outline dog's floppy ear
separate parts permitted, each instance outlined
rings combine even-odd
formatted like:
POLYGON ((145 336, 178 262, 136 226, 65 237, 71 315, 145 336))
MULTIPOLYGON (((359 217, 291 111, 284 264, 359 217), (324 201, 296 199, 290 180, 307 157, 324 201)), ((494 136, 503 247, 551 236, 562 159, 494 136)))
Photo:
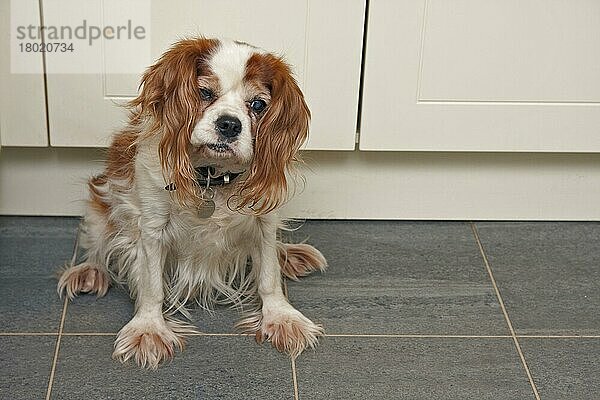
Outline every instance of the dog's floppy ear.
POLYGON ((266 54, 256 54, 249 59, 248 66, 253 65, 264 82, 271 92, 271 101, 265 113, 259 121, 255 138, 254 151, 254 156, 249 176, 244 183, 241 192, 241 200, 237 207, 250 206, 255 214, 265 214, 279 207, 287 198, 288 185, 286 175, 293 163, 298 160, 298 152, 300 147, 307 138, 310 118, 310 112, 305 102, 304 97, 295 80, 291 74, 289 66, 279 58, 266 54))
POLYGON ((188 150, 191 134, 197 120, 201 118, 201 106, 198 89, 198 77, 203 64, 211 53, 220 44, 217 40, 200 38, 179 41, 170 49, 152 66, 143 75, 140 95, 129 104, 137 113, 138 123, 149 116, 152 125, 149 131, 160 135, 159 156, 166 181, 175 183, 177 200, 182 204, 193 204, 198 195, 195 185, 195 172, 189 158, 188 150))

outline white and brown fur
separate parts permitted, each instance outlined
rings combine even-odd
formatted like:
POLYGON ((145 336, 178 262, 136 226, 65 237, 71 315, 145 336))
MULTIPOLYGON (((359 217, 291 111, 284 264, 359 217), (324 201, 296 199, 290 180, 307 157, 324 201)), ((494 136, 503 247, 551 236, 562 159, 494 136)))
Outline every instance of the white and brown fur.
POLYGON ((93 293, 103 297, 113 281, 126 283, 135 302, 135 315, 117 334, 113 357, 124 362, 132 358, 142 367, 156 368, 161 361, 171 358, 176 348, 183 349, 183 334, 193 331, 193 327, 172 317, 177 311, 187 315, 186 305, 196 300, 203 308, 223 299, 239 304, 255 304, 255 308, 236 325, 245 332, 255 333, 257 341, 270 341, 274 347, 295 357, 308 347, 314 347, 323 330, 290 305, 282 290, 282 275, 294 279, 325 267, 326 261, 318 250, 308 244, 284 244, 277 240, 278 229, 283 226, 277 210, 287 197, 288 185, 287 176, 296 161, 299 148, 307 136, 310 113, 289 68, 280 58, 244 43, 200 38, 177 42, 143 76, 140 95, 130 103, 131 116, 128 125, 115 136, 109 149, 105 172, 89 180, 90 199, 81 229, 81 245, 86 251, 86 261, 66 269, 59 279, 58 290, 71 298, 80 293, 93 293), (247 171, 232 183, 215 189, 216 212, 209 218, 200 218, 197 212, 204 190, 196 185, 194 167, 213 165, 218 173, 247 171), (226 141, 228 148, 225 152, 211 150, 207 145, 224 141, 215 128, 215 119, 224 114, 233 115, 240 120, 243 129, 235 141, 226 141), (264 111, 256 114, 248 105, 258 97, 268 105, 264 111), (214 92, 213 98, 206 98, 199 93, 200 88, 214 92), (172 182, 176 185, 176 192, 165 191, 165 185, 172 182))

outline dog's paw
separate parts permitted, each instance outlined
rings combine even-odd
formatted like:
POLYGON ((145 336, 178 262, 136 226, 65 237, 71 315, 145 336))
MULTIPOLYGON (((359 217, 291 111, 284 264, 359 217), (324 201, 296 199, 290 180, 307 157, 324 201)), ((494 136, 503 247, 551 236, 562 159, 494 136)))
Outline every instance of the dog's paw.
POLYGON ((168 325, 166 321, 144 320, 141 318, 134 317, 134 319, 124 326, 118 334, 114 346, 113 359, 117 360, 124 363, 132 358, 141 368, 155 369, 164 361, 173 359, 175 348, 183 351, 184 343, 183 335, 177 333, 168 325))
POLYGON ((110 284, 110 278, 106 270, 100 266, 84 262, 84 263, 75 266, 69 267, 62 272, 59 280, 57 290, 61 298, 64 292, 70 300, 80 293, 94 293, 99 297, 106 295, 110 284))
POLYGON ((263 312, 263 317, 260 329, 256 333, 256 342, 261 343, 268 340, 278 351, 288 353, 293 359, 299 355, 307 348, 313 348, 317 345, 319 337, 323 335, 323 328, 319 325, 315 324, 298 311, 288 305, 282 310, 263 312))
POLYGON ((320 251, 314 247, 305 243, 295 244, 290 244, 278 243, 278 254, 279 262, 283 275, 289 279, 298 281, 300 277, 308 275, 315 271, 324 271, 327 266, 326 260, 320 251))

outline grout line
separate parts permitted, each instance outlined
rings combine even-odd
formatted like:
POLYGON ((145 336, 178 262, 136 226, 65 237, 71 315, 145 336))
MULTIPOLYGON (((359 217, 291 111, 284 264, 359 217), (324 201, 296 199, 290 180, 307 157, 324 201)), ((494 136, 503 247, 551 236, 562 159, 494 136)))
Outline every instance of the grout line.
POLYGON ((51 396, 52 388, 59 354, 62 335, 68 304, 68 300, 69 302, 68 296, 65 296, 61 318, 55 349, 53 361, 50 374, 46 396, 46 400, 49 400, 51 396))
POLYGON ((291 360, 292 376, 294 392, 294 398, 295 400, 299 400, 299 393, 297 377, 297 373, 295 360, 293 357, 291 360))
POLYGON ((6 333, 0 333, 0 337, 22 336, 56 336, 59 334, 56 332, 21 332, 23 333, 15 332, 10 332, 6 333))
MULTIPOLYGON (((513 336, 507 335, 451 335, 429 334, 324 334, 323 337, 353 337, 376 338, 510 338, 513 336)), ((62 332, 60 336, 116 336, 117 332, 62 332)), ((238 333, 211 333, 199 332, 197 333, 186 333, 182 335, 187 337, 191 336, 254 336, 254 334, 238 333)), ((57 336, 59 333, 0 333, 0 336, 57 336)), ((588 336, 591 337, 595 337, 600 338, 600 336, 588 336)), ((572 337, 564 337, 567 338, 574 338, 572 337)))
POLYGON ((593 338, 595 339, 600 338, 600 335, 517 335, 518 338, 530 338, 535 339, 539 338, 544 339, 588 339, 593 338))
MULTIPOLYGON (((429 334, 343 334, 324 334, 323 337, 353 337, 376 338, 438 338, 442 339, 447 338, 463 338, 467 339, 471 338, 475 339, 484 338, 512 338, 512 335, 473 335, 429 334)), ((600 339, 600 335, 522 335, 516 334, 516 338, 545 339, 600 339)), ((0 333, 0 337, 37 336, 58 336, 58 332, 8 332, 0 333)), ((116 336, 117 332, 62 332, 61 336, 116 336)), ((253 334, 235 333, 210 333, 201 332, 197 333, 192 333, 184 334, 184 336, 254 336, 253 334)))
POLYGON ((63 331, 62 336, 116 336, 116 333, 104 332, 74 332, 76 333, 70 332, 64 332, 63 331))
POLYGON ((198 332, 200 333, 195 333, 183 334, 183 336, 225 336, 240 337, 244 337, 249 336, 254 337, 255 335, 256 334, 240 333, 208 333, 198 332))
POLYGON ((446 335, 424 334, 325 334, 324 337, 348 337, 381 338, 475 338, 473 339, 482 338, 510 338, 513 336, 507 335, 446 335))
POLYGON ((517 337, 513 327, 500 292, 495 279, 493 273, 482 244, 476 227, 474 223, 470 221, 470 226, 478 246, 485 265, 493 287, 495 292, 503 314, 507 324, 520 359, 527 376, 536 400, 540 400, 540 396, 526 361, 517 337))
MULTIPOLYGON (((63 333, 64 327, 68 306, 69 301, 69 297, 65 294, 59 329, 55 347, 55 351, 48 384, 46 396, 46 400, 50 400, 52 391, 58 358, 60 351, 60 346, 63 333)), ((71 267, 75 265, 76 260, 78 251, 81 223, 77 229, 70 265, 71 267)))

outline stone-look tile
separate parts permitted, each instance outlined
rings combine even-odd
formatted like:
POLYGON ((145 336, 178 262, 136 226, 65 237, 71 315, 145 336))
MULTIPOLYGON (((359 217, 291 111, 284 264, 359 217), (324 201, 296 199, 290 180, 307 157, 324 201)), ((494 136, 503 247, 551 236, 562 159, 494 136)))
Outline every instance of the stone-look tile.
POLYGON ((252 338, 244 336, 230 337, 188 337, 188 344, 183 353, 177 353, 173 361, 162 366, 156 371, 141 370, 132 363, 123 365, 111 359, 112 337, 88 337, 68 336, 63 338, 52 394, 52 399, 146 399, 228 399, 293 399, 293 387, 290 362, 287 357, 266 346, 257 346, 252 338))
MULTIPOLYGON (((108 294, 102 298, 98 298, 94 295, 80 295, 69 303, 65 320, 64 331, 70 333, 116 333, 133 317, 134 304, 125 288, 118 286, 110 287, 108 294)), ((226 307, 216 306, 212 312, 196 309, 191 309, 191 323, 197 327, 200 332, 207 333, 235 333, 234 324, 242 316, 237 310, 226 307)), ((176 315, 179 320, 188 321, 181 315, 176 315)))
POLYGON ((55 332, 58 328, 63 304, 56 292, 56 271, 71 258, 79 219, 73 218, 43 217, 0 217, 0 290, 2 297, 0 304, 0 313, 4 318, 0 332, 55 332))
POLYGON ((597 399, 600 391, 600 338, 558 339, 520 338, 519 340, 530 370, 539 392, 540 396, 543 400, 582 400, 597 399))
POLYGON ((0 326, 0 332, 5 333, 34 332, 57 333, 60 322, 64 300, 59 299, 56 289, 56 280, 49 278, 10 278, 4 279, 0 278, 0 292, 1 296, 0 307, 0 314, 2 318, 2 326, 0 326))
POLYGON ((69 333, 116 333, 130 320, 133 315, 133 302, 124 288, 119 286, 115 286, 110 288, 106 296, 99 298, 92 294, 82 294, 77 296, 69 302, 64 325, 64 332, 69 333))
POLYGON ((41 399, 45 398, 53 359, 56 340, 56 336, 0 336, 0 398, 4 399, 19 400, 41 399))
POLYGON ((17 237, 40 237, 49 238, 68 235, 76 231, 80 221, 80 217, 43 217, 21 216, 0 216, 0 237, 8 236, 17 237))
POLYGON ((239 321, 244 315, 245 311, 251 312, 251 308, 249 307, 244 308, 244 310, 233 308, 226 306, 216 305, 211 312, 200 309, 195 309, 191 310, 191 321, 202 333, 239 333, 239 331, 235 329, 235 323, 239 321))
POLYGON ((327 333, 342 333, 363 334, 368 333, 433 334, 479 334, 504 335, 509 333, 470 227, 464 223, 404 222, 394 221, 309 221, 298 230, 288 235, 292 241, 301 241, 308 238, 308 242, 320 249, 328 260, 329 266, 325 274, 317 274, 288 284, 290 301, 308 317, 323 324, 327 333))
POLYGON ((494 400, 535 399, 511 338, 427 339, 344 337, 327 337, 318 349, 302 355, 296 362, 299 392, 301 400, 391 399, 436 400, 453 399, 494 400))
POLYGON ((79 219, 75 218, 53 217, 0 217, 0 261, 0 273, 3 277, 40 276, 49 276, 54 277, 58 269, 71 259, 73 248, 75 241, 79 219))
POLYGON ((478 231, 513 325, 518 334, 552 335, 563 334, 600 334, 600 250, 600 223, 543 223, 477 223, 478 231))

